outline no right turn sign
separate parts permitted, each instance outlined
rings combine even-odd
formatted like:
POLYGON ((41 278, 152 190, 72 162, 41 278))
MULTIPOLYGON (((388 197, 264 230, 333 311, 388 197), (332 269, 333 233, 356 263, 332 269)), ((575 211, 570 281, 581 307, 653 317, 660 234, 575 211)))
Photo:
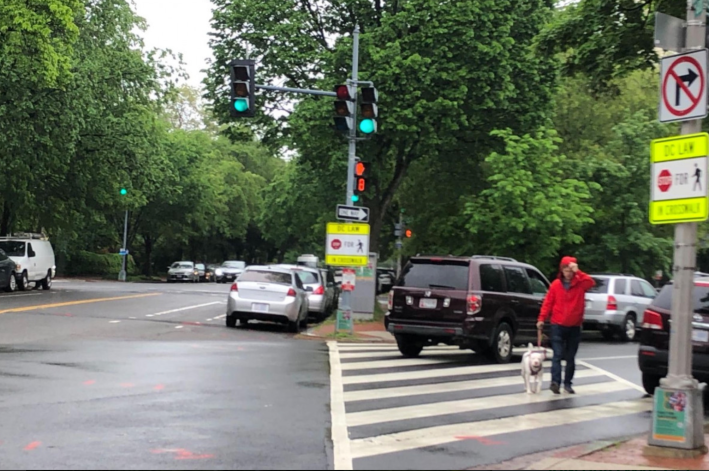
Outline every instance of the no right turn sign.
POLYGON ((707 49, 666 57, 661 60, 661 93, 659 111, 659 121, 664 122, 683 121, 701 119, 707 117, 707 86, 706 82, 707 64, 707 49))

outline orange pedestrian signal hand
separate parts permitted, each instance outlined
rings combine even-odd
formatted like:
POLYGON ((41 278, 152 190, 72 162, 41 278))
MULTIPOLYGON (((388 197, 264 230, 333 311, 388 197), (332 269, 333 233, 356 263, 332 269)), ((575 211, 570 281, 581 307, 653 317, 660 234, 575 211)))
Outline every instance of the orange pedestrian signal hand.
POLYGON ((405 237, 407 238, 411 238, 413 234, 411 229, 407 229, 405 232, 405 237))

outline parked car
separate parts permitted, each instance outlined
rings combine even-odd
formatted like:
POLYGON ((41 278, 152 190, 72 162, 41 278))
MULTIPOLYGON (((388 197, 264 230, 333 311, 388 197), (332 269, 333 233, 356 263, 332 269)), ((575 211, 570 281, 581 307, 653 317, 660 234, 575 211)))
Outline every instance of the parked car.
POLYGON ((179 262, 175 262, 172 266, 168 267, 167 282, 170 283, 180 281, 187 281, 197 283, 199 282, 199 272, 193 262, 189 261, 181 261, 179 262))
POLYGON ((8 292, 15 292, 17 289, 17 284, 16 273, 17 269, 14 261, 6 255, 7 254, 0 248, 0 288, 8 292))
POLYGON ((195 263, 195 268, 198 272, 199 278, 199 282, 209 281, 208 276, 206 265, 201 263, 197 263, 196 265, 195 263))
POLYGON ((242 261, 226 261, 215 271, 216 279, 216 283, 225 283, 236 280, 243 272, 246 267, 246 263, 242 261))
POLYGON ((317 256, 310 254, 305 254, 298 257, 296 265, 308 267, 313 268, 318 268, 319 264, 319 259, 317 256))
POLYGON ((279 265, 277 266, 293 270, 298 276, 302 282, 308 295, 309 307, 309 316, 319 322, 327 318, 332 312, 335 305, 336 289, 334 281, 334 277, 328 282, 328 271, 324 269, 312 268, 304 266, 290 265, 279 265))
POLYGON ((5 237, 0 237, 0 248, 16 263, 16 276, 17 288, 22 291, 29 289, 32 282, 37 287, 41 286, 45 291, 51 289, 56 272, 55 255, 49 239, 42 234, 20 233, 5 237))
POLYGON ((309 305, 308 300, 308 294, 301 280, 294 271, 287 268, 276 266, 252 266, 245 269, 236 282, 232 285, 228 300, 226 322, 227 327, 235 327, 238 320, 242 325, 254 320, 273 322, 288 325, 290 331, 296 333, 307 326, 309 305))
POLYGON ((658 293, 649 282, 629 274, 590 274, 596 282, 595 287, 588 291, 585 297, 586 301, 583 330, 600 330, 605 339, 610 340, 617 336, 624 341, 633 341, 642 322, 643 312, 658 293))
POLYGON ((207 264, 206 268, 206 272, 208 277, 208 281, 212 282, 216 282, 216 270, 221 266, 218 264, 207 264))
POLYGON ((410 259, 389 296, 389 309, 386 322, 387 330, 395 336, 400 352, 407 357, 417 357, 424 347, 440 344, 455 345, 488 355, 499 363, 510 362, 514 346, 536 341, 537 335, 536 324, 542 303, 550 284, 536 267, 508 258, 479 255, 470 257, 434 256, 417 256, 410 259))
MULTIPOLYGON (((672 312, 673 282, 664 286, 659 294, 650 304, 644 314, 642 329, 639 337, 640 345, 638 357, 639 367, 641 371, 643 387, 648 394, 654 394, 655 388, 659 386, 660 379, 666 376, 668 372, 669 343, 672 312)), ((695 286, 693 296, 694 305, 692 342, 693 350, 692 375, 701 382, 709 382, 709 277, 694 279, 695 286)))
POLYGON ((377 268, 377 294, 380 294, 389 292, 393 286, 395 281, 396 275, 395 271, 389 269, 383 268, 377 268))

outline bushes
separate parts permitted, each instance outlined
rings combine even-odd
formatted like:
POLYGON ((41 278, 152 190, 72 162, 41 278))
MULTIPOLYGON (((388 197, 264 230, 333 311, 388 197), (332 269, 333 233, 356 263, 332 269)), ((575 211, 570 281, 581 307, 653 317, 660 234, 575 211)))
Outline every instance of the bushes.
MULTIPOLYGON (((94 276, 117 276, 122 268, 122 257, 118 254, 100 254, 84 251, 80 251, 69 255, 66 267, 66 275, 94 276)), ((127 263, 127 271, 129 275, 139 274, 133 257, 129 255, 127 263)))

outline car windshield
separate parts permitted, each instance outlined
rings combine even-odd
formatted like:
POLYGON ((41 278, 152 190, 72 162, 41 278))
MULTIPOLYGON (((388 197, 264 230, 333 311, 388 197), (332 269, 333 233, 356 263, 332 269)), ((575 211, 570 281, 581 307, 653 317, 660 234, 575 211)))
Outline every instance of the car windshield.
POLYGON ((189 263, 183 263, 177 262, 173 264, 171 268, 176 269, 189 269, 193 268, 194 265, 189 263))
POLYGON ((11 241, 0 241, 0 247, 6 254, 8 256, 22 257, 25 256, 25 242, 11 241))
POLYGON ((238 282, 250 282, 267 283, 287 285, 292 285, 292 275, 288 273, 256 270, 250 270, 243 273, 239 278, 238 282))
POLYGON ((609 289, 609 278, 597 277, 592 277, 596 284, 596 285, 587 292, 591 293, 604 294, 608 293, 609 289))
MULTIPOLYGON (((709 284, 701 283, 703 284, 696 283, 693 291, 694 305, 694 311, 704 314, 709 314, 709 284)), ((663 287, 652 303, 651 305, 664 310, 671 311, 672 305, 673 284, 668 284, 663 287)))
POLYGON ((224 262, 223 267, 228 268, 233 268, 242 269, 246 266, 245 262, 240 262, 236 261, 234 262, 224 262))
POLYGON ((315 273, 308 271, 295 269, 295 271, 301 280, 303 284, 307 285, 312 284, 319 284, 319 276, 315 273))
POLYGON ((468 290, 469 267, 467 263, 452 263, 429 261, 417 261, 407 265, 398 282, 398 286, 427 289, 435 289, 468 290))

